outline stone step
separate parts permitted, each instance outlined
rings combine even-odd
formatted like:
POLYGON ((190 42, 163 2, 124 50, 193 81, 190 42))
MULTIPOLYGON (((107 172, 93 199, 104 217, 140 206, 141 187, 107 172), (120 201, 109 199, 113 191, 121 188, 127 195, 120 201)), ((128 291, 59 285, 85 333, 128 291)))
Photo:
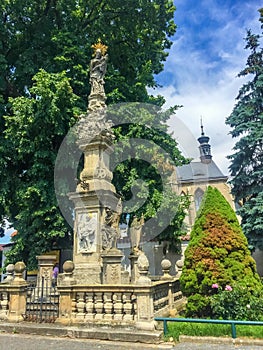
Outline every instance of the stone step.
POLYGON ((42 324, 25 322, 15 323, 0 322, 0 330, 1 332, 26 334, 46 336, 66 337, 75 338, 89 339, 106 340, 128 342, 136 342, 152 344, 158 344, 162 342, 162 331, 141 331, 134 328, 127 328, 115 327, 117 328, 103 326, 99 327, 87 326, 62 326, 54 324, 42 324))

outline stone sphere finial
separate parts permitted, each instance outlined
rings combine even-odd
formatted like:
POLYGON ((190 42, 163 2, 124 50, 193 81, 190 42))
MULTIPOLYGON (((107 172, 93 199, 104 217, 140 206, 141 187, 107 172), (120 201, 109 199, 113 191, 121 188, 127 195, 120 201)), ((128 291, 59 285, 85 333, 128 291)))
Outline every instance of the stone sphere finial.
POLYGON ((20 285, 26 283, 26 282, 23 277, 23 274, 26 268, 26 265, 21 260, 14 265, 14 278, 12 282, 14 284, 20 285))
POLYGON ((178 277, 180 277, 182 273, 183 264, 184 264, 183 260, 178 260, 176 263, 176 268, 178 277))
POLYGON ((6 270, 7 274, 13 274, 14 270, 14 266, 15 268, 14 264, 9 264, 6 266, 6 270))
POLYGON ((69 260, 68 260, 64 262, 63 267, 63 271, 66 273, 72 273, 74 269, 75 266, 74 265, 73 261, 69 260))
POLYGON ((171 264, 170 260, 166 259, 163 259, 161 263, 161 266, 163 270, 167 270, 169 271, 171 267, 172 264, 171 264))
POLYGON ((20 261, 21 262, 17 262, 14 266, 14 270, 16 274, 21 274, 25 271, 26 265, 25 266, 24 262, 20 261))
POLYGON ((163 276, 160 278, 163 280, 169 280, 173 278, 170 274, 170 269, 172 265, 170 260, 166 259, 163 259, 161 263, 161 265, 163 272, 163 276))

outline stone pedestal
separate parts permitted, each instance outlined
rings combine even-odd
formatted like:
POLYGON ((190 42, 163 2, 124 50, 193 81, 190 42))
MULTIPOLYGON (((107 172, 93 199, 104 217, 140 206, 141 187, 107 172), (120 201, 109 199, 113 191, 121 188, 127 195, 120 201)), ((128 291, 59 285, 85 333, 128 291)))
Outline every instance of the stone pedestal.
POLYGON ((121 284, 122 280, 121 271, 121 261, 123 257, 123 253, 119 250, 114 248, 110 249, 107 253, 103 254, 102 253, 103 269, 103 284, 113 284, 117 285, 121 284))
POLYGON ((107 190, 101 190, 99 191, 78 192, 70 193, 69 198, 74 202, 75 208, 75 220, 74 235, 73 256, 73 260, 75 268, 74 273, 74 278, 77 284, 102 284, 102 260, 101 256, 102 250, 102 228, 104 224, 105 213, 106 207, 116 208, 120 197, 114 192, 107 190))
POLYGON ((38 262, 38 270, 37 283, 36 288, 45 288, 42 290, 47 291, 52 285, 52 280, 53 268, 56 261, 56 255, 39 255, 41 256, 37 256, 38 262))
POLYGON ((23 315, 25 314, 26 306, 27 283, 23 278, 23 274, 25 270, 25 264, 22 262, 17 262, 14 266, 14 278, 11 282, 11 287, 9 290, 10 299, 9 302, 9 311, 7 319, 11 322, 19 322, 23 321, 23 315))
POLYGON ((131 264, 131 283, 136 283, 140 275, 139 272, 138 267, 138 263, 139 253, 132 252, 129 257, 131 264))

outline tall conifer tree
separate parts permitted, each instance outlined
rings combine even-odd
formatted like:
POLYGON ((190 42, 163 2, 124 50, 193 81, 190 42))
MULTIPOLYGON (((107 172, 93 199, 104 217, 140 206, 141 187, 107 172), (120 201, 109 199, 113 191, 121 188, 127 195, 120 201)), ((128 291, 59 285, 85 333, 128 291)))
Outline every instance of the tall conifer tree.
MULTIPOLYGON (((251 79, 242 86, 237 97, 237 102, 231 114, 225 122, 232 128, 231 132, 232 138, 239 138, 234 147, 235 153, 229 156, 231 161, 230 172, 232 178, 231 182, 233 187, 232 191, 236 199, 243 206, 239 211, 242 218, 242 227, 251 245, 263 248, 263 49, 261 43, 262 39, 260 35, 254 35, 249 29, 246 39, 246 47, 250 52, 245 69, 239 73, 239 77, 248 77, 251 79)), ((261 15, 260 20, 263 24, 263 8, 259 11, 261 15)))
POLYGON ((182 290, 184 295, 188 296, 187 310, 186 308, 187 316, 196 317, 211 317, 211 304, 210 296, 213 294, 212 285, 216 284, 224 288, 228 285, 238 285, 250 289, 258 289, 262 287, 259 276, 256 271, 256 264, 249 251, 247 240, 241 229, 234 211, 221 193, 215 188, 209 186, 204 196, 193 228, 191 234, 191 239, 185 253, 185 262, 180 280, 182 290))

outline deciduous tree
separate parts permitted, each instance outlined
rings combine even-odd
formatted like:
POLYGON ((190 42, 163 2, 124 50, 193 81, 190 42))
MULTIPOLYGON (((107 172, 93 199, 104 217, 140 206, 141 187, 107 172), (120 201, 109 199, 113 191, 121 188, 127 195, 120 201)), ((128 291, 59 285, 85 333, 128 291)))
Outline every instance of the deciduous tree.
MULTIPOLYGON (((161 106, 165 100, 161 97, 154 98, 148 94, 147 88, 156 86, 154 75, 161 71, 171 43, 169 37, 174 34, 176 28, 173 18, 175 8, 171 0, 156 0, 152 1, 140 0, 130 1, 111 0, 107 1, 41 0, 36 2, 24 0, 18 1, 3 0, 1 4, 0 31, 1 38, 0 47, 0 156, 2 160, 0 167, 1 176, 0 213, 2 218, 7 217, 18 230, 15 247, 9 254, 9 261, 24 260, 30 268, 36 264, 35 256, 56 246, 60 247, 71 242, 70 229, 59 212, 54 194, 53 177, 54 164, 61 141, 75 121, 77 115, 86 110, 89 91, 89 64, 92 54, 92 45, 100 38, 108 47, 109 58, 105 86, 108 105, 119 102, 140 101, 161 106)), ((145 210, 148 217, 153 214, 163 197, 158 175, 152 169, 135 162, 116 169, 115 182, 117 188, 125 197, 129 196, 129 190, 122 185, 121 175, 129 175, 124 184, 131 183, 132 178, 153 176, 151 187, 154 193, 145 210)), ((175 142, 167 133, 166 122, 169 114, 154 114, 156 128, 162 132, 154 134, 134 123, 115 131, 117 139, 134 135, 147 138, 152 138, 169 152, 176 163, 184 162, 175 142)), ((174 195, 166 201, 181 207, 170 228, 167 237, 174 238, 182 221, 187 200, 181 201, 174 195)), ((145 119, 142 124, 148 123, 145 119)))

